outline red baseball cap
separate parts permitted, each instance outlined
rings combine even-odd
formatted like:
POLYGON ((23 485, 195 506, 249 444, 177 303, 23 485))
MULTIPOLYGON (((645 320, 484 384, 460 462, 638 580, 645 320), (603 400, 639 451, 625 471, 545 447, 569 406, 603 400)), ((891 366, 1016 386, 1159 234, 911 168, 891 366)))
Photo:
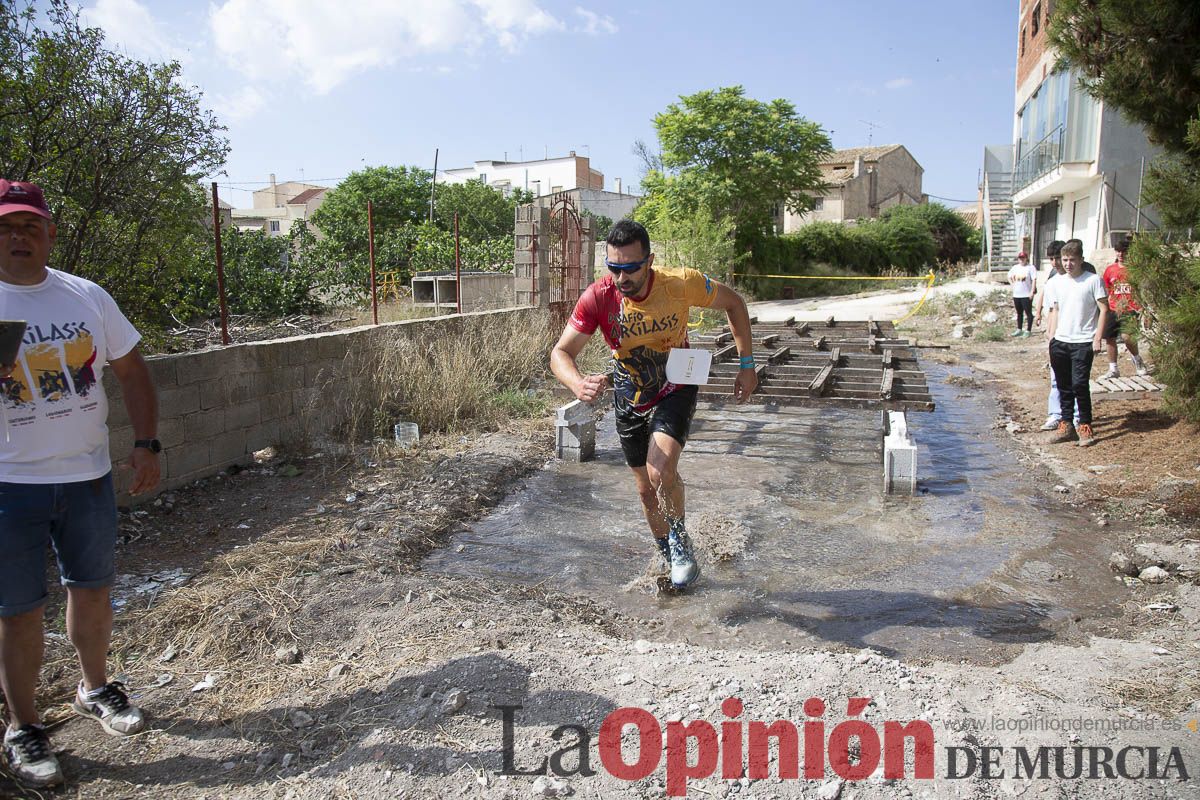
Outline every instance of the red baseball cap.
POLYGON ((1028 254, 1023 251, 1018 254, 1018 258, 1028 258, 1028 254))
POLYGON ((48 219, 53 219, 41 188, 32 182, 12 182, 5 179, 0 179, 0 216, 18 212, 30 212, 48 219))

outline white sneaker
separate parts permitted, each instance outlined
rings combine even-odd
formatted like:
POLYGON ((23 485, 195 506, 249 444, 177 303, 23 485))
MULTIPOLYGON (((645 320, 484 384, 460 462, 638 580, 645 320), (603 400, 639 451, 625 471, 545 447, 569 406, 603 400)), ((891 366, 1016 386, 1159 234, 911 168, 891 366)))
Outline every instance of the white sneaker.
POLYGON ((1039 430, 1048 431, 1056 430, 1060 420, 1058 417, 1048 416, 1046 420, 1039 430))
POLYGON ((18 728, 8 728, 3 739, 3 760, 8 772, 21 784, 27 787, 46 787, 62 784, 64 779, 61 768, 43 728, 36 725, 25 725, 18 728))
POLYGON ((1134 363, 1136 370, 1136 374, 1139 376, 1144 377, 1150 374, 1149 370, 1144 361, 1140 358, 1135 358, 1134 363))
POLYGON ((1104 378, 1119 378, 1120 374, 1117 365, 1111 364, 1108 369, 1108 370, 1104 376, 1104 378))
POLYGON ((113 681, 97 689, 85 693, 82 681, 78 686, 76 698, 71 707, 79 715, 97 720, 107 733, 116 736, 132 735, 141 732, 145 725, 143 714, 140 709, 130 704, 122 683, 113 681))

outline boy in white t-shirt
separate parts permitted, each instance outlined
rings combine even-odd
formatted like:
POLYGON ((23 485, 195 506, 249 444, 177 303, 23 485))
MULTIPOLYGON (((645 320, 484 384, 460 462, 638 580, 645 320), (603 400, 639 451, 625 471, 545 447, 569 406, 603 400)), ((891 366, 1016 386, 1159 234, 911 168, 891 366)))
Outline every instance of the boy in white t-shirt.
POLYGON ((1030 337, 1033 321, 1033 312, 1032 299, 1036 282, 1037 272, 1036 268, 1029 263, 1029 257, 1025 251, 1018 254, 1018 262, 1008 271, 1008 280, 1012 289, 1012 294, 1017 320, 1017 327, 1011 335, 1015 337, 1020 336, 1030 337))
POLYGON ((67 594, 66 624, 83 672, 72 705, 77 714, 95 720, 111 735, 133 735, 145 727, 141 711, 130 703, 121 683, 108 680, 106 663, 112 628, 111 584, 115 577, 116 506, 106 424, 108 408, 101 377, 106 365, 117 375, 136 440, 128 462, 133 470, 132 494, 150 490, 158 483, 157 401, 148 369, 137 349, 139 335, 107 293, 93 282, 46 267, 57 231, 41 189, 33 183, 0 180, 0 319, 26 321, 26 333, 14 363, 0 365, 0 412, 4 429, 0 445, 0 673, 9 715, 1 752, 7 771, 26 787, 61 785, 64 777, 34 705, 43 649, 43 611, 46 601, 46 553, 52 541, 67 594))
POLYGON ((1103 282, 1098 275, 1084 271, 1082 247, 1074 240, 1067 242, 1060 251, 1066 272, 1055 280, 1046 297, 1051 311, 1047 325, 1050 338, 1049 355, 1060 397, 1060 422, 1048 441, 1056 443, 1078 439, 1079 446, 1091 446, 1094 442, 1089 381, 1095 351, 1099 350, 1108 310, 1107 297, 1103 282), (1072 426, 1069 420, 1076 405, 1078 400, 1078 426, 1072 426))

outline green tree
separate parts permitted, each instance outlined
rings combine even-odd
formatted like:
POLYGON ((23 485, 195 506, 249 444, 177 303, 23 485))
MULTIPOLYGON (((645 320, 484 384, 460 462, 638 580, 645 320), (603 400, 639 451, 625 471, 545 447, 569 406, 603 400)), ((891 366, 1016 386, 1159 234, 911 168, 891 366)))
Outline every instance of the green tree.
POLYGON ((428 217, 431 172, 415 167, 398 166, 371 167, 352 173, 326 194, 322 204, 311 219, 325 237, 325 250, 329 255, 347 263, 365 275, 368 261, 368 201, 372 202, 372 213, 377 247, 381 237, 408 226, 426 221, 428 217))
POLYGON ((809 193, 824 188, 818 163, 833 150, 828 135, 815 123, 798 116, 793 104, 781 98, 765 103, 746 97, 742 87, 734 86, 683 96, 654 119, 664 171, 648 170, 642 186, 649 198, 647 213, 659 206, 675 219, 685 219, 704 206, 717 217, 731 219, 740 237, 759 235, 771 229, 775 209, 781 205, 798 212, 811 208, 809 193))
POLYGON ((459 229, 461 238, 479 241, 499 236, 512 235, 515 225, 515 210, 517 206, 533 201, 533 193, 519 189, 512 191, 507 198, 500 190, 477 181, 468 181, 460 184, 439 184, 436 191, 434 222, 442 229, 453 232, 454 213, 459 213, 459 229))
POLYGON ((180 65, 143 63, 105 48, 102 31, 83 26, 74 8, 65 0, 52 0, 39 11, 32 3, 20 8, 14 0, 0 0, 0 150, 0 176, 38 182, 45 190, 60 230, 50 265, 93 279, 105 286, 136 324, 149 329, 166 325, 182 279, 204 237, 205 197, 199 181, 222 165, 229 146, 213 116, 201 107, 199 90, 182 83, 180 65))
POLYGON ((1145 181, 1144 198, 1160 211, 1165 229, 1137 237, 1126 259, 1135 294, 1154 322, 1148 334, 1158 378, 1166 385, 1168 405, 1179 415, 1200 423, 1200 294, 1200 262, 1195 245, 1186 242, 1200 226, 1200 6, 1192 0, 1147 0, 1134 4, 1117 0, 1059 0, 1050 25, 1050 36, 1066 61, 1081 71, 1086 89, 1146 129, 1150 137, 1164 147, 1168 154, 1151 165, 1145 181))
POLYGON ((978 256, 978 238, 972 234, 973 229, 963 217, 940 203, 928 203, 917 205, 897 205, 885 210, 880 216, 884 221, 905 218, 917 220, 925 226, 933 237, 935 244, 934 258, 937 262, 955 264, 978 256))
POLYGON ((733 222, 727 218, 714 221, 712 213, 707 208, 699 207, 689 216, 680 218, 668 217, 659 221, 655 227, 649 229, 656 252, 656 264, 673 267, 687 267, 698 270, 721 281, 728 281, 731 271, 748 258, 750 254, 738 254, 733 234, 733 222))

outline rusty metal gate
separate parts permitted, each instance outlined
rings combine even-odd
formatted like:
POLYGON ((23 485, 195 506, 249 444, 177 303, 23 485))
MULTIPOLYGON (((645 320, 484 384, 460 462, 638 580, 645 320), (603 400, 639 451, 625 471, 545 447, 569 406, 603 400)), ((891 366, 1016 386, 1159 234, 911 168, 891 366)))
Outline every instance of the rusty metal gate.
POLYGON ((548 302, 553 327, 557 330, 564 327, 584 286, 583 277, 583 265, 592 263, 583 250, 590 247, 590 237, 571 197, 563 192, 553 197, 550 209, 548 245, 549 266, 548 275, 548 302))

